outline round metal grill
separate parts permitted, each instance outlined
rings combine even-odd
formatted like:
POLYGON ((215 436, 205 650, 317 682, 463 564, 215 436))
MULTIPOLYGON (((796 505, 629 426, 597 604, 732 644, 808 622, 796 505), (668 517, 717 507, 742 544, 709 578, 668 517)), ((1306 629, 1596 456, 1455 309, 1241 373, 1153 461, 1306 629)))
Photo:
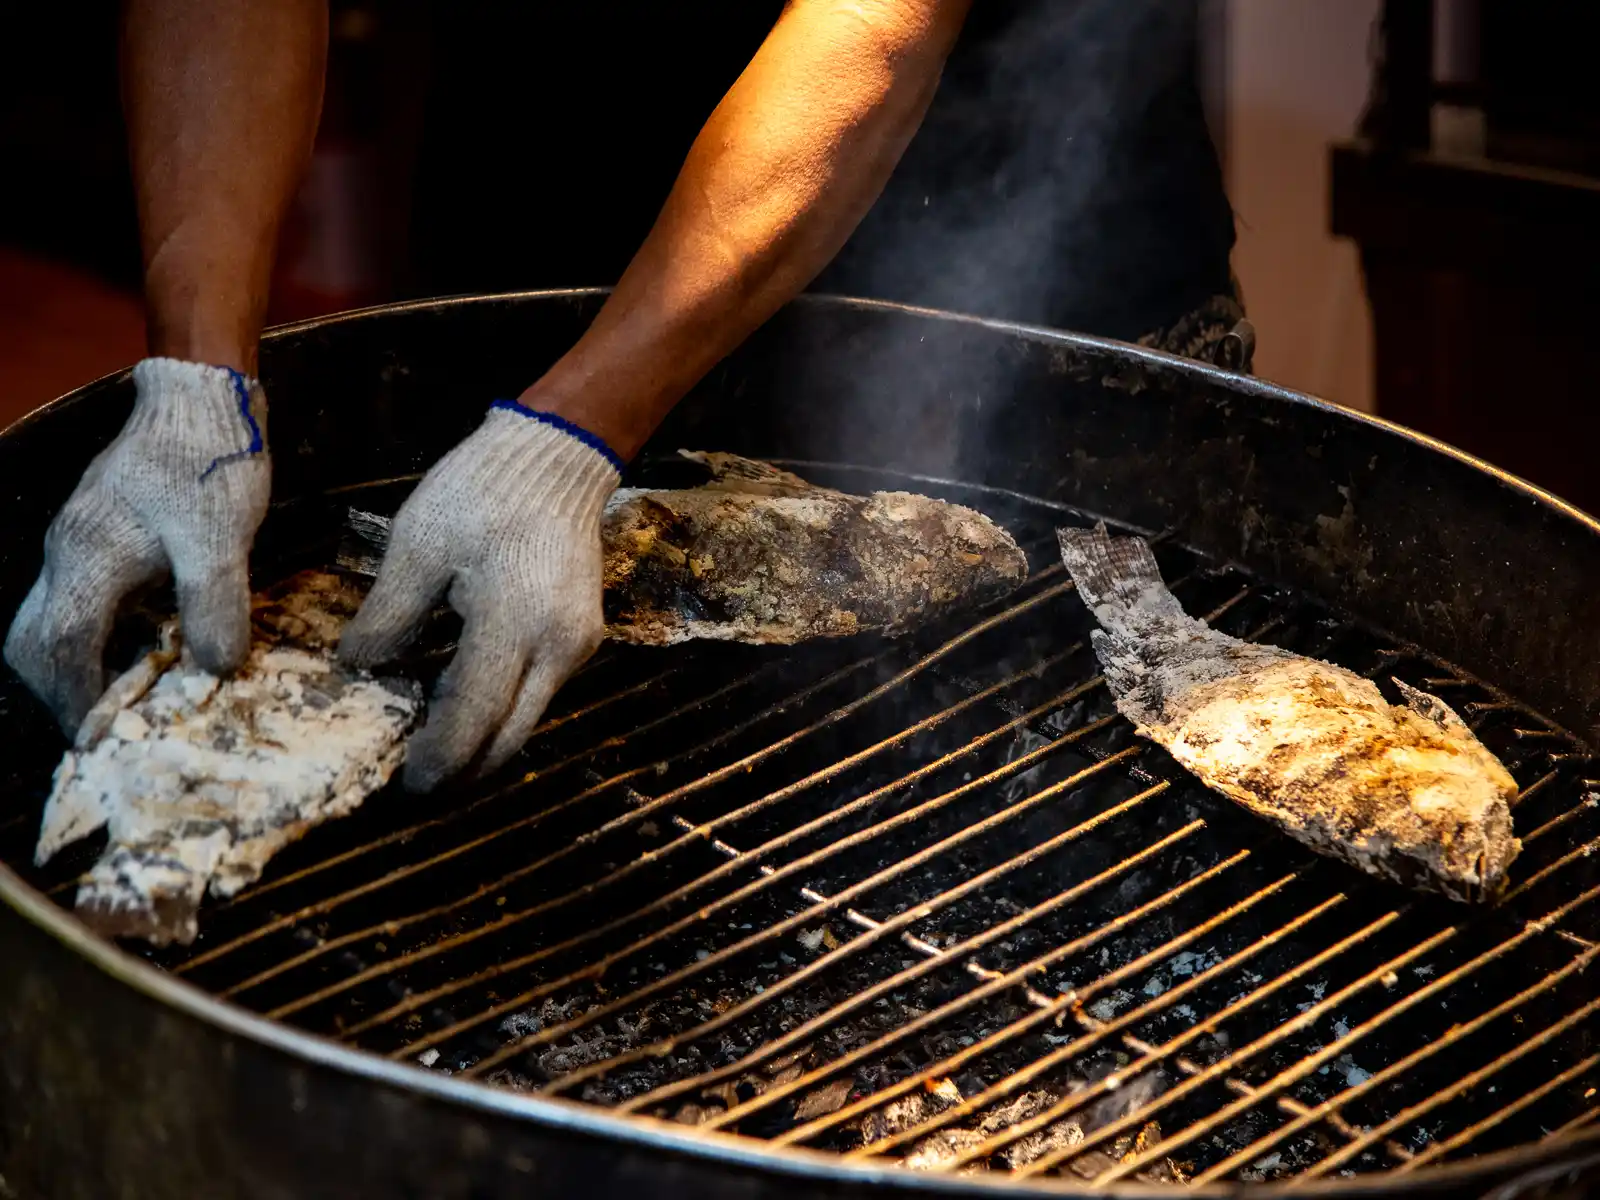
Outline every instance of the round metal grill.
MULTIPOLYGON (((667 651, 608 647, 566 687, 522 757, 493 781, 432 799, 387 792, 279 857, 260 886, 204 912, 196 945, 149 956, 185 979, 265 1015, 425 1068, 701 1127, 927 1169, 1169 1182, 1308 1178, 1427 1165, 1559 1134, 1594 1120, 1598 1066, 1590 962, 1600 951, 1592 851, 1600 839, 1586 747, 1501 692, 1319 605, 1158 541, 1163 570, 1187 609, 1230 633, 1336 661, 1388 685, 1393 676, 1448 699, 1510 768, 1522 787, 1514 818, 1525 847, 1500 905, 1476 910, 1403 892, 1316 857, 1197 784, 1114 713, 1087 640, 1092 623, 1055 557, 1053 526, 1084 517, 1010 496, 894 481, 978 506, 1009 525, 1035 564, 1031 582, 1006 600, 893 641, 868 638, 780 649, 693 643, 667 651)), ((63 902, 95 846, 42 872, 26 868, 37 812, 0 827, 2 856, 63 902)), ((887 482, 872 472, 798 465, 810 478, 861 491, 887 482)))

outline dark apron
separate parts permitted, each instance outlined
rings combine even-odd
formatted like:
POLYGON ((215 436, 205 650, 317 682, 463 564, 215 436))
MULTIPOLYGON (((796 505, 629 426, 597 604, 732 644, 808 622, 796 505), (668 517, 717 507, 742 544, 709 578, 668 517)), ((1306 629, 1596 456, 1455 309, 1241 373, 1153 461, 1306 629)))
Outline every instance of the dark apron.
MULTIPOLYGON (((925 121, 882 196, 813 290, 870 296, 1112 336, 1213 359, 1237 354, 1241 310, 1228 270, 1234 227, 1197 90, 1197 0, 977 0, 925 121)), ((420 166, 414 235, 419 292, 446 293, 614 282, 647 232, 700 125, 752 55, 782 6, 775 0, 704 0, 676 5, 601 3, 582 6, 439 4, 434 17, 435 70, 420 166)))

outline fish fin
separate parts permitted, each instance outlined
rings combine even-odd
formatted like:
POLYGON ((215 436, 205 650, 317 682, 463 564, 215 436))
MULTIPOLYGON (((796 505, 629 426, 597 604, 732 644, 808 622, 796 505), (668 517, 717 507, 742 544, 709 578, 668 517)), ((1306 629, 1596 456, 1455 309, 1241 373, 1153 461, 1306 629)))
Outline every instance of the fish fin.
POLYGON ((1062 557, 1086 606, 1105 629, 1119 636, 1135 636, 1168 626, 1195 624, 1165 584, 1153 553, 1145 540, 1135 537, 1110 537, 1103 521, 1092 530, 1061 528, 1057 530, 1062 557))
POLYGON ((1119 712, 1138 725, 1143 736, 1152 736, 1166 721, 1159 671, 1151 671, 1141 651, 1142 647, 1135 639, 1098 629, 1091 632, 1091 643, 1102 668, 1108 688, 1119 712))
POLYGON ((45 805, 33 860, 36 866, 44 866, 64 847, 98 832, 110 820, 105 796, 99 793, 67 796, 69 786, 79 767, 80 757, 76 752, 68 752, 56 769, 51 794, 45 805))
POLYGON ((1443 731, 1466 735, 1475 738, 1476 736, 1454 710, 1440 698, 1412 687, 1398 678, 1391 677, 1392 681, 1400 692, 1405 705, 1419 715, 1433 722, 1443 731))
POLYGON ((1097 628, 1090 633, 1091 644, 1106 676, 1107 683, 1114 695, 1121 695, 1138 687, 1145 673, 1145 666, 1135 646, 1127 641, 1097 628))
POLYGON ((680 449, 678 455, 707 468, 712 478, 706 487, 718 490, 765 496, 797 496, 839 493, 812 484, 798 476, 762 461, 750 459, 729 453, 692 451, 680 449))
POLYGON ((352 507, 347 508, 343 534, 336 552, 336 566, 359 576, 376 577, 388 544, 392 518, 352 507))

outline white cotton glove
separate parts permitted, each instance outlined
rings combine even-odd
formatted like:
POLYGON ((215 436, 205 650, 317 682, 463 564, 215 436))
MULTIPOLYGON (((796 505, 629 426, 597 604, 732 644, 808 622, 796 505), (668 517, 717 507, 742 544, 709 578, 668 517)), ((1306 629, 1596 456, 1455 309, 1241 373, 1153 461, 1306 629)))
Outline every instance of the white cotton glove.
POLYGON ((3 649, 6 661, 51 709, 70 737, 105 687, 102 653, 120 601, 134 588, 170 572, 174 576, 185 644, 201 668, 220 674, 240 664, 250 645, 248 553, 269 501, 270 464, 265 442, 266 402, 258 382, 230 369, 162 358, 142 360, 132 371, 137 394, 133 411, 112 444, 95 458, 46 533, 43 570, 13 621, 3 649))
POLYGON ((428 791, 482 753, 482 770, 498 768, 525 743, 558 686, 593 653, 603 637, 601 517, 605 502, 620 480, 620 463, 598 439, 557 418, 499 401, 475 432, 434 465, 396 516, 381 571, 361 610, 343 634, 339 656, 352 665, 371 667, 395 657, 443 595, 465 621, 459 648, 439 681, 426 724, 408 745, 404 779, 411 790, 428 791))

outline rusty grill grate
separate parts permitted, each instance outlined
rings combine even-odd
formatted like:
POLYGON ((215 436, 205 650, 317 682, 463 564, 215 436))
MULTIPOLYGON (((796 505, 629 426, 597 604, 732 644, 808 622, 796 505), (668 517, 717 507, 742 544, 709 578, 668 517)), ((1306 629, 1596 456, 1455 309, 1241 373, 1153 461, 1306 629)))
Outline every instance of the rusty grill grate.
MULTIPOLYGON (((1091 622, 1053 554, 1057 509, 989 494, 975 502, 1012 526, 1038 571, 1017 595, 899 641, 862 640, 781 650, 709 645, 604 652, 567 687, 511 775, 442 801, 386 795, 282 855, 261 886, 209 911, 200 943, 151 958, 192 982, 266 1015, 421 1067, 694 1125, 937 1171, 1065 1172, 1097 1182, 1284 1179, 1416 1168, 1561 1133, 1594 1120, 1600 1065, 1589 964, 1600 950, 1593 851, 1600 837, 1585 748, 1502 693, 1304 598, 1161 545, 1163 569, 1187 607, 1228 630, 1437 691, 1458 707, 1522 784, 1515 820, 1525 846, 1503 904, 1477 911, 1403 893, 1311 855, 1194 783, 1114 713, 1086 639, 1091 622)), ((25 863, 33 825, 0 827, 0 853, 25 863)), ((31 877, 62 900, 70 897, 70 869, 31 877)))

